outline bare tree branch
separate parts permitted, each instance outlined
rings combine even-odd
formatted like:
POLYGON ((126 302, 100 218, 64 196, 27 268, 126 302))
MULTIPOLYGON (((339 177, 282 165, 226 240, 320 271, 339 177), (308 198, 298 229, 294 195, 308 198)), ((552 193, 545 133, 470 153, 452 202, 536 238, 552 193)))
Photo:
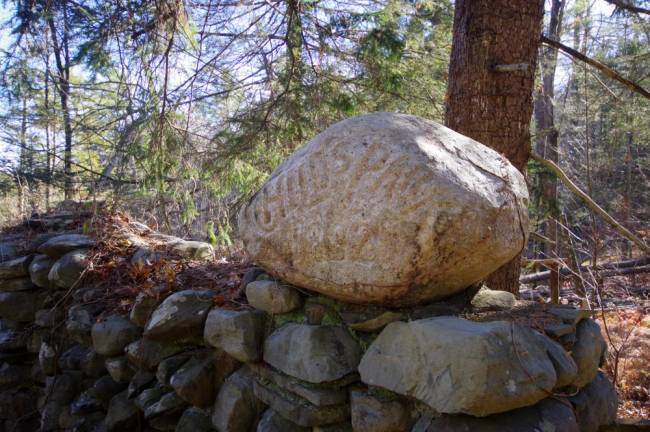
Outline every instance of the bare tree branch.
POLYGON ((604 0, 607 2, 614 5, 618 8, 624 9, 635 13, 648 14, 650 14, 650 9, 647 9, 640 7, 634 5, 621 0, 604 0))
POLYGON ((531 152, 531 158, 538 162, 553 172, 564 185, 579 198, 594 212, 600 216, 616 230, 620 234, 638 246, 646 255, 650 255, 650 247, 615 219, 601 207, 588 195, 583 191, 563 172, 561 168, 554 163, 542 157, 534 152, 531 152))
POLYGON ((638 84, 622 76, 617 72, 604 64, 587 56, 582 53, 559 42, 548 38, 542 34, 541 38, 541 42, 545 44, 560 50, 580 60, 597 69, 606 76, 624 85, 633 91, 649 99, 650 99, 650 92, 638 84))

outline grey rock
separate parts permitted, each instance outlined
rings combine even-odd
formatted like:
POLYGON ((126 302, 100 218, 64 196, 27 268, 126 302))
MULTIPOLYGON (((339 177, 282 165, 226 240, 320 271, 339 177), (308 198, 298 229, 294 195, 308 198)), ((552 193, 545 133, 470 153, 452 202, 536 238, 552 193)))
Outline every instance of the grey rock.
POLYGON ((144 412, 150 406, 157 402, 166 392, 160 384, 155 384, 153 387, 144 389, 134 400, 136 405, 140 410, 144 412))
POLYGON ((139 368, 147 369, 151 369, 157 366, 162 360, 179 352, 183 349, 180 345, 165 343, 151 340, 146 338, 142 338, 128 345, 125 349, 126 356, 129 362, 139 368))
POLYGON ((41 369, 45 375, 53 375, 56 371, 58 367, 57 360, 57 353, 54 346, 44 341, 41 345, 38 356, 39 364, 41 369))
POLYGON ((26 343, 26 349, 29 353, 33 353, 38 354, 40 351, 41 345, 42 343, 50 333, 50 329, 42 328, 33 328, 26 343))
POLYGON ((119 357, 111 358, 104 360, 104 365, 107 371, 112 378, 114 380, 119 383, 126 383, 130 381, 135 373, 135 370, 130 366, 126 357, 124 355, 119 357))
POLYGON ((544 326, 544 333, 556 339, 557 339, 572 333, 575 332, 575 326, 570 324, 562 323, 557 323, 555 324, 549 324, 544 326))
POLYGON ((504 291, 492 290, 484 286, 483 286, 471 300, 471 304, 474 308, 481 309, 510 309, 515 306, 516 298, 514 294, 504 291))
POLYGON ((138 248, 134 253, 130 261, 131 265, 137 267, 141 267, 153 264, 157 262, 162 258, 161 254, 157 252, 152 250, 148 246, 138 247, 138 248))
POLYGON ((30 322, 34 320, 36 311, 42 308, 44 303, 45 297, 42 292, 28 291, 19 291, 17 292, 0 292, 0 316, 6 319, 21 322, 30 322))
POLYGON ((5 261, 0 262, 0 280, 5 279, 9 279, 29 276, 28 268, 32 258, 32 256, 24 256, 5 261))
POLYGON ((33 412, 36 410, 37 395, 31 389, 11 389, 0 391, 0 419, 17 419, 33 412))
POLYGON ((251 282, 256 281, 257 277, 264 273, 263 269, 254 267, 246 271, 243 275, 240 281, 240 289, 243 293, 247 285, 251 282))
POLYGON ((307 385, 303 381, 277 372, 270 368, 259 363, 247 365, 255 375, 264 381, 272 384, 288 392, 293 393, 305 399, 316 406, 336 405, 346 403, 348 399, 348 392, 347 388, 334 386, 330 384, 321 387, 311 384, 307 385))
POLYGON ((162 301, 158 297, 144 293, 140 293, 136 298, 130 312, 130 320, 136 325, 140 327, 144 327, 154 311, 162 301))
POLYGON ((577 309, 571 306, 559 305, 553 305, 547 309, 547 312, 559 318, 566 323, 574 326, 584 319, 591 317, 592 313, 590 310, 577 309))
POLYGON ((258 417, 264 409, 264 405, 255 395, 253 391, 253 378, 251 372, 245 367, 240 369, 226 379, 220 389, 213 409, 212 424, 219 432, 248 432, 252 429, 258 417))
POLYGON ((195 407, 190 407, 184 411, 179 420, 177 426, 176 424, 175 432, 208 432, 212 431, 210 416, 209 411, 195 407))
POLYGON ((72 402, 70 405, 71 414, 76 415, 81 415, 93 413, 93 412, 102 411, 103 407, 101 401, 96 397, 95 392, 88 390, 78 395, 72 402))
POLYGON ((71 288, 77 283, 83 272, 89 264, 86 250, 75 250, 65 254, 54 263, 48 274, 49 281, 55 286, 61 288, 71 288))
POLYGON ((7 241, 2 241, 0 244, 0 262, 8 261, 17 257, 18 255, 18 250, 16 246, 13 242, 7 241))
POLYGON ((104 422, 107 432, 120 432, 132 430, 135 430, 138 420, 138 410, 133 401, 128 399, 126 391, 124 391, 111 398, 104 422))
POLYGON ((46 393, 48 396, 48 401, 56 402, 62 404, 66 404, 70 402, 79 391, 81 387, 83 376, 80 372, 74 371, 66 371, 61 374, 46 378, 46 393))
POLYGON ((172 250, 181 256, 189 259, 208 260, 214 257, 214 248, 208 243, 197 241, 181 240, 172 244, 172 250))
POLYGON ((31 368, 27 365, 20 365, 4 363, 0 367, 0 388, 5 387, 3 388, 14 386, 18 384, 27 384, 31 378, 31 368))
POLYGON ((249 304, 256 308, 272 314, 280 314, 292 311, 298 308, 302 305, 302 299, 299 293, 293 288, 287 285, 280 284, 274 281, 263 280, 249 283, 246 288, 246 296, 249 304))
POLYGON ((312 428, 312 432, 353 432, 352 424, 347 421, 334 424, 322 425, 316 426, 312 428))
POLYGON ((27 291, 36 287, 29 278, 21 277, 23 278, 19 278, 4 280, 0 280, 0 291, 12 292, 13 291, 27 291))
POLYGON ((556 383, 554 388, 558 389, 569 385, 573 383, 577 377, 578 371, 577 365, 569 353, 563 349, 563 347, 546 336, 536 333, 536 335, 544 347, 555 369, 556 375, 556 383))
POLYGON ((257 426, 256 432, 312 432, 311 428, 300 426, 284 418, 275 411, 271 409, 267 409, 264 413, 260 421, 257 426))
POLYGON ((96 316, 100 313, 101 309, 95 304, 76 304, 71 306, 68 310, 66 322, 66 330, 68 334, 75 342, 89 346, 92 346, 92 328, 96 320, 96 316))
POLYGON ((84 355, 81 360, 80 366, 85 375, 92 377, 99 377, 106 374, 106 369, 104 364, 105 358, 90 348, 87 348, 84 355))
POLYGON ((136 397, 147 388, 154 384, 155 376, 149 372, 142 370, 138 370, 133 377, 130 382, 128 386, 127 393, 128 398, 132 399, 136 397))
POLYGON ((54 431, 58 429, 60 412, 64 409, 64 405, 53 401, 47 401, 44 406, 40 407, 39 411, 40 415, 40 425, 39 432, 49 432, 54 431))
POLYGON ((94 350, 101 355, 108 356, 115 356, 123 353, 125 346, 139 338, 142 330, 124 317, 114 315, 108 317, 104 320, 95 323, 92 327, 91 333, 94 350))
POLYGON ((121 392, 127 387, 126 383, 115 382, 110 375, 103 375, 94 382, 89 390, 94 397, 101 402, 103 408, 107 408, 109 402, 112 397, 121 392))
POLYGON ((556 384, 556 373, 544 347, 530 329, 506 321, 482 322, 473 322, 454 317, 437 317, 418 321, 390 323, 380 334, 367 350, 359 366, 362 381, 369 385, 382 387, 397 393, 420 400, 439 413, 462 413, 478 416, 485 416, 533 404, 547 396, 556 384))
POLYGON ((204 339, 210 345, 224 351, 241 362, 255 362, 261 359, 261 350, 265 332, 265 313, 258 311, 237 311, 217 308, 213 308, 209 313, 204 327, 204 339))
POLYGON ((616 419, 618 400, 616 390, 613 385, 603 373, 599 372, 594 380, 580 390, 579 394, 569 399, 572 405, 580 428, 580 432, 597 432, 601 426, 608 425, 614 423, 616 419))
POLYGON ((575 417, 569 403, 565 400, 558 400, 550 398, 543 400, 536 405, 482 418, 465 415, 446 415, 432 420, 426 432, 457 432, 461 431, 494 432, 537 432, 542 431, 565 432, 580 432, 575 417))
POLYGON ((0 352, 6 352, 19 351, 25 349, 26 341, 28 334, 24 331, 9 329, 0 331, 0 352))
POLYGON ((266 340, 264 346, 264 360, 273 367, 287 374, 311 383, 318 383, 337 380, 350 373, 355 372, 361 357, 361 348, 345 328, 334 326, 314 326, 301 324, 289 323, 272 333, 266 340))
POLYGON ((339 423, 347 420, 350 416, 350 408, 349 404, 334 405, 322 407, 318 407, 301 398, 282 391, 276 387, 265 385, 256 380, 254 383, 254 392, 256 397, 286 419, 291 419, 291 421, 301 426, 310 427, 322 425, 339 423))
POLYGON ((57 307, 53 308, 42 309, 36 312, 35 315, 34 324, 41 327, 46 328, 50 328, 55 327, 65 320, 65 311, 63 307, 57 307))
POLYGON ((30 264, 28 269, 31 280, 34 285, 44 288, 50 288, 51 283, 48 277, 50 271, 56 260, 44 254, 39 254, 34 257, 30 264))
POLYGON ((165 394, 156 402, 147 407, 144 413, 145 419, 149 420, 150 419, 167 414, 176 413, 183 410, 187 406, 185 402, 173 392, 170 392, 165 394))
POLYGON ((368 392, 359 390, 351 392, 350 398, 351 402, 351 412, 352 426, 355 432, 409 432, 414 422, 407 406, 401 401, 397 400, 383 401, 368 394, 368 392))
POLYGON ((594 321, 590 319, 584 319, 576 326, 576 341, 571 352, 571 354, 578 368, 578 375, 572 384, 578 387, 583 387, 595 379, 598 373, 598 369, 606 350, 606 343, 602 335, 599 325, 594 321))
POLYGON ((39 253, 47 255, 54 258, 59 258, 72 251, 79 249, 86 249, 95 245, 95 241, 86 235, 80 234, 63 234, 51 238, 40 245, 37 249, 39 253))
POLYGON ((70 348, 62 353, 59 358, 58 363, 59 368, 66 370, 81 370, 82 364, 84 360, 90 349, 84 346, 80 345, 75 345, 70 348))
POLYGON ((156 375, 158 382, 162 385, 169 385, 171 378, 175 372, 189 360, 192 354, 188 352, 183 352, 170 357, 165 359, 160 362, 157 368, 156 375))
POLYGON ((357 303, 413 304, 449 296, 484 278, 519 253, 528 238, 527 189, 522 174, 498 153, 441 125, 415 116, 393 113, 371 113, 334 124, 295 152, 275 170, 239 213, 238 226, 246 248, 253 261, 288 283, 307 288, 341 300, 357 303))
POLYGON ((173 375, 170 380, 170 384, 180 398, 192 405, 202 407, 206 407, 214 402, 216 394, 215 382, 216 366, 216 356, 210 354, 199 357, 193 357, 180 367, 173 375))
POLYGON ((212 306, 214 294, 208 291, 184 290, 171 295, 164 300, 153 313, 146 325, 144 335, 151 339, 162 340, 168 342, 181 342, 202 341, 203 327, 209 310, 212 306))

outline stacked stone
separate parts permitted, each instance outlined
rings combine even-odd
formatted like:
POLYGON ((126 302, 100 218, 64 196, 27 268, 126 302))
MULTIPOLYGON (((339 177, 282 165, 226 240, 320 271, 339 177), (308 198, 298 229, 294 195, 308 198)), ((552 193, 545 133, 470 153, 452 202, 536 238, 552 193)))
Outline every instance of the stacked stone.
MULTIPOLYGON (((86 252, 95 240, 75 232, 42 236, 21 256, 6 254, 0 266, 1 356, 0 414, 9 430, 98 430, 115 431, 134 430, 145 425, 152 430, 243 432, 318 431, 353 431, 357 432, 486 430, 524 431, 551 424, 559 431, 596 431, 600 425, 611 423, 616 415, 616 393, 599 368, 606 351, 601 331, 588 312, 564 306, 545 306, 516 300, 512 294, 482 289, 472 296, 465 292, 444 301, 402 308, 350 304, 302 290, 274 278, 259 268, 246 273, 241 282, 249 303, 236 310, 213 305, 213 292, 189 289, 169 294, 163 291, 138 295, 128 316, 107 315, 100 291, 77 282, 87 265, 86 252), (502 317, 521 315, 525 309, 543 315, 543 333, 502 317), (67 294, 72 300, 64 310, 62 300, 67 294)), ((134 252, 133 266, 150 264, 153 253, 141 247, 134 252)), ((190 257, 210 246, 193 242, 185 248, 190 257)))

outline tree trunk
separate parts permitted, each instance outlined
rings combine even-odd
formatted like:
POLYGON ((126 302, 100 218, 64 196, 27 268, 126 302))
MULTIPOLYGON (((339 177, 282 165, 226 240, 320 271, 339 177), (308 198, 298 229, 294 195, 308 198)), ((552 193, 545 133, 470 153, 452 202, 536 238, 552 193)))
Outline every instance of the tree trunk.
MULTIPOLYGON (((555 126, 554 109, 554 88, 558 51, 550 47, 542 47, 540 54, 541 87, 535 92, 534 101, 534 114, 536 130, 536 152, 557 164, 558 160, 558 138, 559 132, 555 126)), ((546 220, 542 228, 542 233, 555 242, 553 245, 541 244, 543 258, 553 258, 559 256, 560 238, 558 234, 558 228, 557 219, 560 213, 557 197, 557 178, 553 173, 541 172, 539 178, 542 199, 541 208, 545 210, 546 220)), ((565 0, 552 0, 547 34, 548 38, 559 41, 561 37, 562 20, 565 4, 565 0)), ((552 300, 557 300, 557 295, 552 295, 558 293, 560 280, 557 268, 551 268, 551 276, 550 281, 552 300)))
MULTIPOLYGON (((447 126, 488 146, 503 154, 520 170, 524 170, 530 154, 530 123, 532 111, 532 93, 534 82, 539 36, 542 28, 544 0, 457 0, 455 8, 452 49, 449 72, 446 119, 447 126)), ((518 292, 520 268, 520 255, 488 277, 487 282, 490 288, 518 292)))
POLYGON ((54 18, 54 11, 49 11, 48 22, 52 40, 58 75, 59 84, 58 89, 63 117, 64 135, 65 144, 64 149, 64 194, 66 200, 71 199, 73 194, 72 167, 72 135, 71 118, 69 106, 70 84, 70 69, 69 44, 67 14, 67 2, 64 0, 61 5, 63 12, 63 32, 62 43, 59 45, 54 18))

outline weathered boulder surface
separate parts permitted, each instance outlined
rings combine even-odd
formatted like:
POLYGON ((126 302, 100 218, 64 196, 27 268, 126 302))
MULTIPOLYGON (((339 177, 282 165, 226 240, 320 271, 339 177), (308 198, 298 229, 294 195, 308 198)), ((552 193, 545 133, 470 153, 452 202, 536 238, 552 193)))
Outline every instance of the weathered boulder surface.
POLYGON ((292 284, 308 288, 345 301, 363 303, 412 304, 453 294, 480 280, 514 257, 525 245, 528 230, 527 207, 528 195, 523 176, 503 156, 483 145, 436 123, 410 115, 391 113, 372 113, 339 122, 318 135, 281 164, 239 214, 240 234, 251 257, 272 274, 292 284))
POLYGON ((475 322, 453 317, 440 317, 407 322, 397 322, 389 324, 367 350, 359 366, 362 381, 369 385, 379 386, 403 395, 413 397, 425 403, 438 412, 452 414, 462 413, 481 417, 534 404, 546 397, 556 384, 556 372, 544 346, 536 338, 532 330, 507 321, 475 322))

